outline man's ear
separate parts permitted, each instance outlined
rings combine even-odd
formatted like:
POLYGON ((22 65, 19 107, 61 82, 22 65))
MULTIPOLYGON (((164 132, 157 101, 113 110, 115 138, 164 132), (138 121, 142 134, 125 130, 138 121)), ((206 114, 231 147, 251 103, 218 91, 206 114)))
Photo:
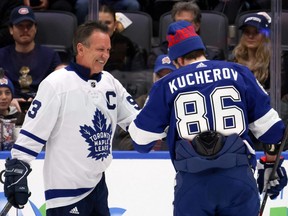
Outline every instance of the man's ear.
POLYGON ((202 24, 198 23, 194 23, 193 25, 196 33, 198 34, 198 33, 200 29, 200 25, 202 24))
POLYGON ((13 35, 13 26, 9 26, 9 31, 10 35, 13 35))
POLYGON ((172 61, 174 62, 173 63, 177 70, 179 67, 179 65, 177 59, 172 61))
POLYGON ((84 48, 83 44, 82 43, 78 43, 77 46, 77 53, 81 56, 83 56, 84 48))
POLYGON ((185 62, 183 57, 179 57, 175 60, 173 61, 177 64, 175 65, 176 67, 177 68, 185 66, 185 62))

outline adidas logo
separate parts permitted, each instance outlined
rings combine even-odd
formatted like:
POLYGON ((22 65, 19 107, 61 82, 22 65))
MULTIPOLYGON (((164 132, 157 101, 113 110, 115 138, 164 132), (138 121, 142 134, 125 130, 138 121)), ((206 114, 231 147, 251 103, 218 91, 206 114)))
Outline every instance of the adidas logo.
POLYGON ((201 62, 195 67, 198 68, 206 67, 208 66, 201 62))
POLYGON ((80 214, 77 207, 75 207, 73 208, 68 212, 71 214, 80 214))

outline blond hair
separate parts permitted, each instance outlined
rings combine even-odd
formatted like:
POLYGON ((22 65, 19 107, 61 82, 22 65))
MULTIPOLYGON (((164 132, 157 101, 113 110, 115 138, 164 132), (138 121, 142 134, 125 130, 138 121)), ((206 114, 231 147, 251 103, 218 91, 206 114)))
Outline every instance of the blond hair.
POLYGON ((233 53, 236 62, 237 62, 246 66, 251 70, 258 81, 259 81, 263 86, 269 75, 269 68, 271 52, 271 42, 269 37, 267 37, 263 34, 264 36, 262 41, 258 48, 257 48, 255 56, 255 61, 251 63, 249 62, 248 55, 248 48, 244 45, 243 41, 243 37, 241 37, 239 44, 234 48, 233 53))

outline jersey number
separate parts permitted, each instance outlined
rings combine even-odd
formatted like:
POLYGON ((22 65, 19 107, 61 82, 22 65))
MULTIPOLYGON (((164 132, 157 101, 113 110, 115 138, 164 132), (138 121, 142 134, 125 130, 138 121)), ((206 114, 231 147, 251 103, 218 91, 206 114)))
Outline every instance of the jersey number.
MULTIPOLYGON (((112 103, 111 100, 112 102, 111 98, 113 97, 116 98, 116 93, 112 91, 108 91, 107 93, 106 91, 107 107, 108 109, 113 110, 116 108, 116 104, 110 104, 112 103)), ((127 96, 126 99, 136 110, 140 110, 140 108, 136 102, 132 97, 133 96, 127 96)))
POLYGON ((34 100, 32 103, 31 107, 30 107, 28 112, 28 116, 33 119, 33 117, 34 119, 36 115, 41 106, 41 102, 37 100, 34 100))
POLYGON ((229 135, 233 133, 242 134, 245 129, 245 122, 243 110, 235 105, 229 105, 225 104, 225 100, 231 100, 234 102, 241 102, 241 98, 239 92, 233 86, 217 87, 210 95, 206 96, 197 91, 187 92, 179 94, 175 100, 175 115, 177 119, 177 126, 178 134, 184 139, 192 140, 196 134, 209 130, 214 130, 219 132, 225 135, 229 135), (212 117, 212 122, 211 120, 209 124, 208 115, 212 117), (209 104, 206 103, 210 100, 209 104))

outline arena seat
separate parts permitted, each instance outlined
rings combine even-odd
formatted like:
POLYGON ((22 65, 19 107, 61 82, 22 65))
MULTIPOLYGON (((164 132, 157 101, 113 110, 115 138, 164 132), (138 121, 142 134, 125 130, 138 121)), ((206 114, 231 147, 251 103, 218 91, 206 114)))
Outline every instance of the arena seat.
POLYGON ((152 33, 152 19, 150 15, 148 13, 140 11, 116 11, 122 13, 128 17, 132 22, 133 23, 121 32, 121 33, 132 40, 134 42, 144 49, 149 53, 151 49, 152 33))
POLYGON ((36 43, 49 47, 53 48, 54 50, 58 52, 63 62, 69 62, 73 55, 72 48, 72 43, 74 32, 77 27, 77 20, 76 16, 72 13, 63 11, 54 11, 48 10, 50 11, 35 11, 34 13, 36 18, 37 24, 37 33, 35 39, 36 43))

